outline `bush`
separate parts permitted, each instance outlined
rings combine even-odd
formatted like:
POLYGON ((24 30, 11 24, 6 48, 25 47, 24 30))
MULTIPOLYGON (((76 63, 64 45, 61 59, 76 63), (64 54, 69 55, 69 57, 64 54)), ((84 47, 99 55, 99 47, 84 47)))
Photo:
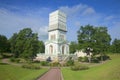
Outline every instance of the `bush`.
POLYGON ((71 66, 71 70, 77 71, 78 69, 79 71, 79 66, 77 65, 73 65, 75 66, 71 66))
POLYGON ((96 57, 99 61, 101 61, 101 57, 102 57, 104 61, 110 59, 110 57, 109 56, 104 54, 105 55, 96 57))
POLYGON ((71 59, 67 61, 66 66, 73 66, 74 64, 74 60, 71 60, 71 59))
POLYGON ((4 53, 2 54, 3 58, 11 58, 13 55, 14 54, 8 53, 4 53))
POLYGON ((19 60, 21 59, 17 58, 16 57, 15 62, 19 63, 21 61, 19 60))
POLYGON ((52 67, 56 67, 60 66, 60 63, 58 62, 54 62, 50 64, 52 67))
POLYGON ((107 60, 111 58, 107 55, 104 55, 103 58, 103 60, 107 60))
POLYGON ((15 58, 13 57, 11 58, 10 59, 11 62, 15 62, 15 58))
POLYGON ((78 57, 78 61, 82 62, 83 57, 78 57))
POLYGON ((0 55, 0 59, 4 58, 2 57, 4 56, 0 55))
POLYGON ((92 57, 91 60, 92 63, 99 63, 99 59, 96 57, 92 57))
POLYGON ((84 56, 86 57, 80 57, 79 56, 78 61, 83 62, 88 62, 88 57, 84 56))
POLYGON ((38 60, 34 60, 33 63, 40 63, 40 61, 38 60))
POLYGON ((24 59, 23 58, 19 58, 19 63, 25 63, 28 62, 24 59))
POLYGON ((75 66, 71 66, 71 70, 76 71, 81 70, 85 70, 89 69, 89 67, 84 65, 73 65, 75 66))
POLYGON ((31 64, 26 64, 21 66, 24 68, 31 69, 40 69, 40 66, 35 65, 31 64))
POLYGON ((49 66, 49 62, 45 61, 42 61, 40 62, 42 66, 49 66))
POLYGON ((25 60, 20 58, 15 58, 13 57, 9 59, 11 60, 9 61, 18 63, 27 62, 25 60))

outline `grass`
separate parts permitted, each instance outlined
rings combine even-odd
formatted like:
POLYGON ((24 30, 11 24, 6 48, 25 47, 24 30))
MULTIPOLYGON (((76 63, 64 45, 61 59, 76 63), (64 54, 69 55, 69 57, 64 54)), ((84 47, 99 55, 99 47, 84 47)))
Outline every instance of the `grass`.
POLYGON ((1 63, 0 66, 0 80, 34 80, 39 76, 41 75, 48 70, 47 68, 43 68, 39 70, 33 70, 21 68, 22 67, 12 65, 4 64, 1 63))
POLYGON ((91 68, 87 70, 77 71, 73 71, 69 68, 62 68, 62 72, 63 74, 64 80, 120 80, 120 55, 114 54, 116 55, 109 55, 111 56, 111 60, 108 61, 103 64, 91 67, 91 68))

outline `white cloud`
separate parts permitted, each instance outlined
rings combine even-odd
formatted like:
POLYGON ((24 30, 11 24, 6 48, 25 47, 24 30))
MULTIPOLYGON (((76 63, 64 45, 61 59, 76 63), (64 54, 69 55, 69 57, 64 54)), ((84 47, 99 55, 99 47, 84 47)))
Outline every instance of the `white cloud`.
POLYGON ((80 26, 83 25, 91 24, 92 25, 99 25, 96 23, 98 23, 100 18, 101 18, 99 14, 97 14, 95 10, 93 10, 95 9, 87 5, 83 4, 79 4, 71 7, 67 6, 63 6, 59 8, 60 10, 65 12, 66 13, 68 17, 67 18, 68 33, 68 40, 69 38, 72 42, 72 40, 77 40, 77 31, 78 31, 80 26), (71 35, 75 37, 73 38, 74 37, 69 37, 71 35))
POLYGON ((83 15, 90 15, 95 14, 95 10, 92 8, 90 7, 86 9, 83 13, 83 15))
POLYGON ((95 26, 104 26, 108 27, 109 32, 111 36, 113 39, 116 38, 120 38, 120 30, 119 32, 120 28, 120 24, 116 21, 119 20, 120 20, 120 16, 119 18, 117 15, 108 14, 110 15, 107 14, 96 12, 96 10, 90 6, 83 4, 79 4, 71 7, 67 6, 63 6, 59 8, 59 9, 63 11, 67 14, 68 17, 67 21, 68 25, 68 37, 71 39, 69 40, 77 40, 77 32, 79 28, 82 24, 82 26, 89 24, 95 26), (69 37, 70 35, 71 37, 71 35, 75 37, 76 38, 70 37, 69 37), (114 22, 116 23, 113 23, 114 22))
MULTIPOLYGON (((30 9, 25 8, 23 9, 12 6, 9 6, 9 8, 0 8, 0 34, 6 35, 9 39, 11 37, 13 33, 17 32, 22 29, 27 27, 32 28, 33 31, 38 33, 40 39, 45 41, 46 40, 48 35, 47 31, 48 25, 49 13, 53 11, 53 9, 47 8, 42 8, 30 9), (13 10, 15 9, 16 11, 13 10), (10 9, 11 8, 13 9, 10 9)), ((67 26, 68 32, 67 34, 68 40, 72 41, 76 40, 77 42, 77 32, 79 28, 79 26, 84 25, 82 26, 89 24, 96 26, 107 26, 111 35, 113 39, 116 38, 120 38, 119 34, 120 34, 120 16, 119 17, 116 15, 108 15, 103 13, 99 13, 92 7, 85 4, 77 4, 79 5, 70 6, 72 7, 66 6, 62 6, 58 8, 63 11, 67 14, 67 26), (114 20, 117 19, 118 21, 114 20), (71 37, 72 36, 74 37, 71 37)))
POLYGON ((76 21, 75 24, 76 26, 80 27, 81 25, 82 24, 78 21, 76 21))
POLYGON ((44 9, 42 8, 38 10, 34 11, 36 12, 32 11, 28 11, 27 13, 27 11, 24 13, 20 13, 18 14, 9 10, 4 8, 0 8, 0 34, 6 35, 9 39, 11 37, 13 33, 17 32, 22 29, 26 27, 32 28, 31 29, 35 32, 39 32, 39 34, 45 34, 43 35, 39 35, 40 39, 42 40, 46 40, 47 38, 46 39, 47 34, 46 33, 47 31, 45 29, 48 24, 48 14, 46 13, 48 9, 44 8, 44 9), (40 29, 44 28, 43 29, 43 30, 40 29), (45 9, 46 11, 43 10, 45 9), (42 10, 44 11, 41 11, 42 10), (46 27, 43 27, 44 26, 46 27))
POLYGON ((68 18, 67 21, 68 19, 68 23, 69 21, 71 25, 71 23, 75 25, 72 26, 76 26, 76 23, 81 23, 81 25, 87 25, 88 24, 97 25, 97 22, 98 24, 101 19, 101 14, 96 13, 95 9, 90 6, 83 4, 79 4, 71 7, 65 6, 60 7, 59 9, 63 11, 67 14, 68 18))
POLYGON ((41 39, 42 37, 42 40, 44 40, 48 38, 48 26, 42 26, 44 27, 40 27, 38 31, 38 35, 39 35, 41 39))
POLYGON ((114 19, 114 16, 109 16, 105 17, 105 19, 106 21, 114 19))
POLYGON ((114 40, 116 38, 119 39, 120 39, 120 22, 113 22, 113 26, 111 27, 109 27, 109 32, 114 40))
POLYGON ((60 7, 59 9, 65 12, 68 16, 72 16, 83 15, 90 15, 95 13, 95 10, 91 7, 88 6, 84 4, 79 4, 71 7, 65 6, 60 7))

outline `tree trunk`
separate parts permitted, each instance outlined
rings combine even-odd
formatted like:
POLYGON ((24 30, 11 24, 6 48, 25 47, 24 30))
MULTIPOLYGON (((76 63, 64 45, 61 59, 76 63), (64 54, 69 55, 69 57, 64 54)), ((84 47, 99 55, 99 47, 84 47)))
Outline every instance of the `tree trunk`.
POLYGON ((88 58, 89 63, 91 63, 91 55, 89 55, 88 58))
POLYGON ((103 61, 103 53, 101 53, 101 61, 103 61))

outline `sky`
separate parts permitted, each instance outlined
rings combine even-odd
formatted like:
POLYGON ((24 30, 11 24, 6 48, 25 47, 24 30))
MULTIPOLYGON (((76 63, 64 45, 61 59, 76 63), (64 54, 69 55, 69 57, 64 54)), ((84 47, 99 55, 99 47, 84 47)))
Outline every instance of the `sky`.
POLYGON ((0 0, 0 34, 7 36, 8 40, 13 34, 13 33, 17 33, 21 30, 25 28, 31 28, 33 31, 34 32, 38 33, 40 41, 41 40, 46 41, 48 38, 48 31, 49 13, 59 9, 60 10, 67 14, 67 31, 68 29, 67 36, 67 40, 70 41, 77 41, 77 31, 79 30, 80 26, 84 26, 88 24, 98 27, 98 26, 102 26, 107 27, 108 31, 112 38, 113 41, 115 38, 120 39, 120 0, 0 0))

